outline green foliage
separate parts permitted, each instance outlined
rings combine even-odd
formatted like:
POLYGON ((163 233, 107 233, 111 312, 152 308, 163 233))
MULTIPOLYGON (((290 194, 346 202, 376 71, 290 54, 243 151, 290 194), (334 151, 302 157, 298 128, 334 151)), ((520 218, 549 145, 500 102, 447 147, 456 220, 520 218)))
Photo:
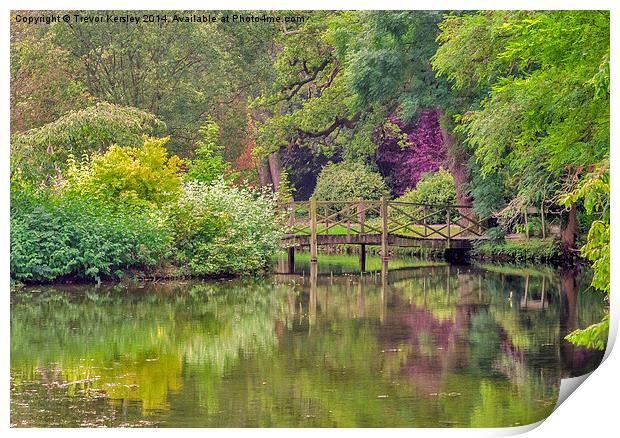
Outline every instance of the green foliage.
POLYGON ((209 273, 208 269, 204 267, 205 262, 209 257, 212 240, 225 231, 226 221, 226 216, 214 211, 202 192, 207 189, 195 182, 184 186, 182 191, 177 199, 166 206, 166 217, 172 231, 173 247, 173 263, 181 268, 184 273, 191 274, 209 273))
POLYGON ((316 186, 313 195, 316 199, 330 201, 340 200, 351 201, 361 198, 375 200, 389 195, 389 191, 380 174, 371 170, 362 164, 351 162, 342 162, 335 164, 329 164, 323 168, 318 178, 316 186))
POLYGON ((502 210, 506 203, 505 198, 504 178, 500 174, 496 173, 485 175, 481 175, 479 165, 476 160, 472 158, 469 162, 469 168, 470 180, 468 186, 469 191, 473 199, 473 210, 480 218, 489 218, 495 213, 502 210))
POLYGON ((442 22, 441 45, 432 60, 435 69, 453 81, 455 88, 475 87, 483 96, 479 103, 457 117, 460 131, 474 150, 482 175, 506 172, 507 183, 518 202, 508 204, 517 210, 524 206, 538 206, 562 193, 561 180, 572 167, 596 163, 609 154, 609 100, 607 68, 609 56, 609 13, 596 11, 485 11, 458 17, 450 16, 442 22))
POLYGON ((79 162, 71 157, 65 173, 59 176, 56 185, 35 190, 35 185, 23 177, 19 168, 13 173, 11 183, 11 278, 23 282, 48 282, 64 278, 79 279, 96 279, 120 277, 129 270, 151 271, 166 267, 165 275, 215 275, 254 272, 266 267, 276 250, 281 231, 276 215, 276 195, 243 187, 236 187, 221 178, 210 183, 191 181, 182 186, 181 161, 177 156, 169 156, 164 144, 169 140, 145 137, 140 147, 124 147, 113 145, 105 152, 86 156, 79 162))
POLYGON ((255 272, 265 267, 277 250, 277 244, 282 231, 275 216, 276 206, 276 196, 265 190, 256 191, 245 187, 230 186, 222 179, 210 185, 199 182, 186 183, 178 200, 170 205, 170 221, 174 231, 175 250, 174 255, 176 264, 187 268, 188 273, 193 275, 246 273, 255 272))
POLYGON ((39 193, 11 188, 11 259, 10 263, 11 279, 23 282, 49 282, 63 278, 96 279, 121 277, 126 271, 156 266, 168 244, 167 233, 159 224, 155 212, 148 210, 139 211, 101 203, 96 199, 67 195, 56 195, 47 190, 39 193))
POLYGON ((280 180, 278 186, 277 196, 279 202, 289 202, 293 200, 293 193, 295 192, 295 188, 291 185, 288 173, 286 169, 283 169, 280 174, 280 180))
MULTIPOLYGON (((450 173, 441 167, 437 172, 429 172, 422 177, 414 189, 408 191, 400 197, 396 201, 418 204, 453 205, 456 203, 456 194, 455 190, 454 179, 450 173)), ((414 208, 411 209, 419 215, 427 216, 426 219, 428 223, 446 223, 446 214, 439 212, 437 214, 427 215, 419 212, 419 208, 414 208)))
POLYGON ((435 38, 441 13, 433 11, 315 11, 307 20, 292 31, 280 34, 276 39, 280 49, 275 62, 276 80, 253 105, 268 115, 257 122, 257 155, 264 156, 282 146, 293 143, 328 154, 340 151, 347 160, 374 156, 376 149, 375 141, 376 128, 384 124, 387 116, 395 113, 404 120, 410 120, 422 109, 441 105, 447 101, 449 92, 446 79, 436 77, 428 61, 437 46, 435 38))
POLYGON ((132 107, 124 107, 103 102, 89 108, 69 112, 56 120, 40 127, 24 132, 13 134, 11 138, 11 165, 13 169, 20 168, 25 177, 39 181, 50 174, 63 170, 67 159, 72 155, 76 156, 89 155, 94 152, 104 152, 108 146, 116 143, 127 146, 136 146, 142 143, 142 135, 152 133, 158 127, 162 126, 161 122, 152 115, 132 107))
POLYGON ((486 233, 492 243, 497 244, 502 243, 505 237, 505 230, 501 227, 493 227, 489 229, 488 229, 486 233))
MULTIPOLYGON (((592 262, 593 274, 591 285, 595 288, 604 292, 607 300, 609 299, 610 289, 610 187, 609 160, 604 160, 596 165, 593 170, 583 177, 575 189, 563 197, 563 201, 567 206, 574 202, 583 201, 586 212, 590 215, 594 214, 599 218, 591 224, 586 243, 581 249, 581 253, 584 257, 592 262)), ((566 336, 567 340, 576 344, 593 348, 604 349, 607 341, 608 329, 609 322, 608 317, 599 323, 590 326, 582 330, 576 330, 566 336)))
POLYGON ((454 185, 454 180, 451 174, 441 167, 437 172, 429 172, 423 176, 414 189, 408 191, 397 200, 403 202, 432 204, 453 205, 456 201, 456 195, 454 185))
POLYGON ((176 156, 169 156, 165 146, 169 138, 160 139, 149 137, 144 137, 142 145, 138 147, 133 147, 113 145, 104 153, 95 153, 90 157, 86 156, 79 162, 72 157, 69 158, 64 189, 77 193, 84 197, 93 197, 105 202, 115 203, 119 202, 139 206, 143 205, 152 206, 160 205, 174 198, 175 194, 179 192, 181 183, 180 168, 182 161, 176 156))
POLYGON ((606 315, 601 322, 593 324, 584 329, 577 329, 565 336, 565 339, 576 345, 599 350, 604 350, 607 344, 609 333, 609 315, 606 315))
POLYGON ((197 142, 195 152, 195 158, 187 162, 187 169, 186 180, 194 180, 209 184, 225 175, 230 180, 234 179, 236 175, 230 173, 230 165, 225 160, 221 154, 225 147, 218 145, 220 127, 214 121, 210 120, 198 130, 202 139, 197 142))
MULTIPOLYGON (((587 214, 594 217, 586 245, 581 248, 581 254, 592 262, 594 270, 593 286, 609 293, 609 186, 608 161, 610 150, 610 16, 608 11, 484 11, 460 16, 447 16, 441 24, 440 46, 432 60, 434 69, 452 81, 456 89, 472 89, 483 98, 456 117, 459 131, 473 149, 481 176, 501 175, 512 198, 502 213, 506 216, 515 215, 528 206, 542 206, 559 203, 567 206, 582 200, 587 214), (582 172, 591 167, 600 169, 593 172, 582 172)), ((602 333, 605 323, 570 335, 568 339, 584 345, 599 345, 591 340, 602 333)))
POLYGON ((15 19, 15 15, 41 16, 42 11, 12 11, 10 31, 11 35, 10 65, 11 75, 10 87, 11 95, 10 128, 12 133, 32 129, 53 121, 70 111, 94 104, 92 97, 85 89, 84 83, 78 79, 83 72, 83 67, 78 59, 72 59, 67 50, 56 45, 48 26, 34 28, 25 21, 19 22, 15 19))
MULTIPOLYGON (((68 62, 78 62, 84 69, 75 77, 90 94, 98 99, 120 105, 136 107, 153 114, 166 123, 171 140, 169 146, 172 152, 185 157, 200 137, 199 129, 205 122, 204 113, 211 115, 222 127, 223 143, 228 146, 224 154, 229 160, 235 158, 243 148, 246 140, 248 102, 270 81, 272 57, 265 54, 270 54, 275 26, 231 25, 227 23, 213 23, 207 27, 187 22, 150 23, 143 20, 131 26, 118 22, 100 26, 87 22, 68 26, 49 26, 48 34, 57 48, 67 54, 68 62)), ((82 16, 92 18, 98 11, 79 11, 82 16)), ((182 11, 188 15, 209 13, 205 11, 182 11)), ((137 13, 134 11, 116 11, 120 15, 137 13)), ((58 11, 61 15, 72 11, 58 11)))

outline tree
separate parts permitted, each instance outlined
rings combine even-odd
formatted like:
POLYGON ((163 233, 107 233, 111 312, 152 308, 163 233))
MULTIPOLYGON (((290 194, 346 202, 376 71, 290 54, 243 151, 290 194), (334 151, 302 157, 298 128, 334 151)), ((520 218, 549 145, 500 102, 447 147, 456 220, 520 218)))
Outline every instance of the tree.
MULTIPOLYGON (((32 26, 23 21, 17 22, 14 18, 15 12, 12 12, 11 23, 10 102, 11 132, 25 131, 52 122, 71 110, 76 110, 93 104, 94 100, 81 80, 83 72, 79 60, 73 59, 67 51, 55 43, 52 35, 47 26, 32 26)), ((21 16, 36 16, 42 13, 38 11, 20 11, 21 16)))
MULTIPOLYGON (((581 254, 592 261, 595 272, 593 286, 608 291, 609 253, 609 216, 605 212, 609 205, 608 162, 610 148, 609 91, 609 11, 489 11, 459 16, 447 16, 441 24, 440 46, 432 61, 436 70, 449 78, 457 89, 474 86, 485 96, 478 104, 458 117, 461 133, 474 151, 482 177, 502 175, 508 187, 514 187, 512 198, 503 212, 508 217, 528 206, 563 205, 568 211, 563 236, 565 247, 575 246, 577 202, 583 202, 586 213, 600 215, 591 225, 587 243, 581 250, 581 254)), ((587 332, 568 336, 572 340, 601 348, 600 335, 606 326, 605 322, 587 332)))
POLYGON ((448 151, 446 164, 455 178, 459 203, 465 205, 472 202, 465 190, 468 179, 467 155, 451 132, 449 122, 456 100, 445 79, 436 77, 428 61, 438 47, 435 41, 441 16, 438 12, 407 11, 389 12, 344 11, 336 13, 317 12, 313 17, 290 33, 280 34, 278 41, 281 45, 276 64, 278 75, 270 91, 257 100, 256 106, 264 112, 263 120, 257 121, 257 154, 264 156, 286 147, 303 146, 319 152, 341 153, 344 159, 374 161, 377 143, 382 143, 381 130, 389 116, 396 117, 407 124, 428 109, 439 116, 443 150, 448 151))
POLYGON ((40 127, 11 135, 11 166, 13 170, 21 172, 26 178, 39 182, 64 169, 67 159, 70 155, 81 157, 96 152, 103 152, 112 144, 116 143, 128 146, 135 146, 141 144, 143 135, 150 134, 163 127, 163 123, 151 114, 131 107, 123 107, 106 103, 99 103, 88 108, 72 111, 55 120, 40 127))
MULTIPOLYGON (((432 61, 437 71, 449 78, 457 89, 468 87, 480 88, 484 98, 458 117, 460 130, 475 153, 482 177, 504 171, 509 186, 517 187, 504 214, 512 215, 526 207, 557 204, 559 194, 569 192, 579 179, 579 166, 594 164, 609 154, 609 108, 608 77, 609 49, 609 16, 605 13, 588 11, 524 12, 491 11, 458 17, 449 15, 441 24, 440 47, 432 61)), ((575 230, 570 230, 565 234, 574 235, 575 230)))
POLYGON ((190 180, 194 180, 209 184, 217 180, 226 175, 228 179, 234 179, 235 175, 230 173, 230 164, 225 161, 221 154, 225 147, 218 145, 220 127, 213 121, 209 120, 206 125, 200 128, 201 139, 197 142, 195 150, 195 157, 188 161, 186 178, 190 180))
MULTIPOLYGON (((104 26, 84 21, 76 22, 36 26, 36 31, 30 26, 12 23, 12 115, 13 131, 33 128, 56 119, 72 109, 77 109, 99 101, 138 108, 154 115, 166 123, 167 131, 160 134, 171 136, 168 149, 183 156, 190 155, 192 146, 200 139, 199 129, 211 116, 222 128, 222 142, 228 146, 223 155, 229 160, 236 158, 243 148, 247 127, 248 100, 254 98, 270 79, 273 26, 229 25, 225 23, 199 25, 195 23, 175 22, 108 23, 104 26)), ((98 11, 79 11, 84 18, 99 15, 98 11)), ((183 16, 193 12, 184 11, 183 16)))

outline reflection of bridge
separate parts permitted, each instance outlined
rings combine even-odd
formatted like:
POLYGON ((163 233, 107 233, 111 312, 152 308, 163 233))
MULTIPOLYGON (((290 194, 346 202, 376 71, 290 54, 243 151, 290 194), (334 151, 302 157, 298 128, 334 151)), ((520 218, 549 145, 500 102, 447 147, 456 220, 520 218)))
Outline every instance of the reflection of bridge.
POLYGON ((310 247, 311 262, 317 262, 318 246, 323 245, 351 244, 360 245, 360 259, 361 271, 365 270, 365 245, 376 245, 381 247, 382 258, 387 259, 390 246, 407 247, 415 246, 436 249, 443 249, 448 252, 462 252, 470 249, 474 241, 484 239, 485 226, 475 216, 470 206, 430 204, 419 204, 394 201, 388 201, 385 197, 379 200, 339 201, 320 201, 311 197, 310 201, 285 203, 285 207, 288 215, 289 234, 285 235, 281 241, 282 245, 289 248, 289 265, 294 264, 294 247, 310 247))

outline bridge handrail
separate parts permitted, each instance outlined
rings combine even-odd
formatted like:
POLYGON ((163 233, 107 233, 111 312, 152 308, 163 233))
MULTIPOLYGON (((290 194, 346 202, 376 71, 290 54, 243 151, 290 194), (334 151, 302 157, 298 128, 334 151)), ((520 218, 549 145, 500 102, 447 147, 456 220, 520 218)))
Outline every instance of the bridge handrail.
MULTIPOLYGON (((469 209, 473 209, 474 206, 468 205, 433 203, 416 203, 391 200, 387 200, 388 205, 401 205, 412 206, 431 207, 446 208, 469 209)), ((317 200, 316 202, 317 206, 322 205, 343 205, 341 204, 358 205, 362 201, 366 206, 371 205, 381 205, 381 200, 365 200, 345 200, 341 201, 335 200, 317 200)), ((287 201, 280 204, 283 206, 288 206, 292 205, 299 206, 305 206, 310 204, 310 201, 287 201)))

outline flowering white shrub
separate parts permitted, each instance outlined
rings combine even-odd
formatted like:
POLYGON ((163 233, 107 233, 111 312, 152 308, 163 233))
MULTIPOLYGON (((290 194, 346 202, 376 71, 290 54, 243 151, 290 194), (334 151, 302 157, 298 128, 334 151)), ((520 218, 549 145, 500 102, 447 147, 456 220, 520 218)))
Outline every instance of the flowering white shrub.
POLYGON ((182 192, 177 201, 171 204, 169 213, 172 223, 176 252, 175 257, 178 264, 185 264, 191 274, 217 274, 253 272, 264 268, 277 250, 278 241, 284 231, 277 217, 277 203, 275 195, 264 189, 253 189, 246 186, 232 186, 220 179, 211 185, 196 181, 184 183, 182 192))

